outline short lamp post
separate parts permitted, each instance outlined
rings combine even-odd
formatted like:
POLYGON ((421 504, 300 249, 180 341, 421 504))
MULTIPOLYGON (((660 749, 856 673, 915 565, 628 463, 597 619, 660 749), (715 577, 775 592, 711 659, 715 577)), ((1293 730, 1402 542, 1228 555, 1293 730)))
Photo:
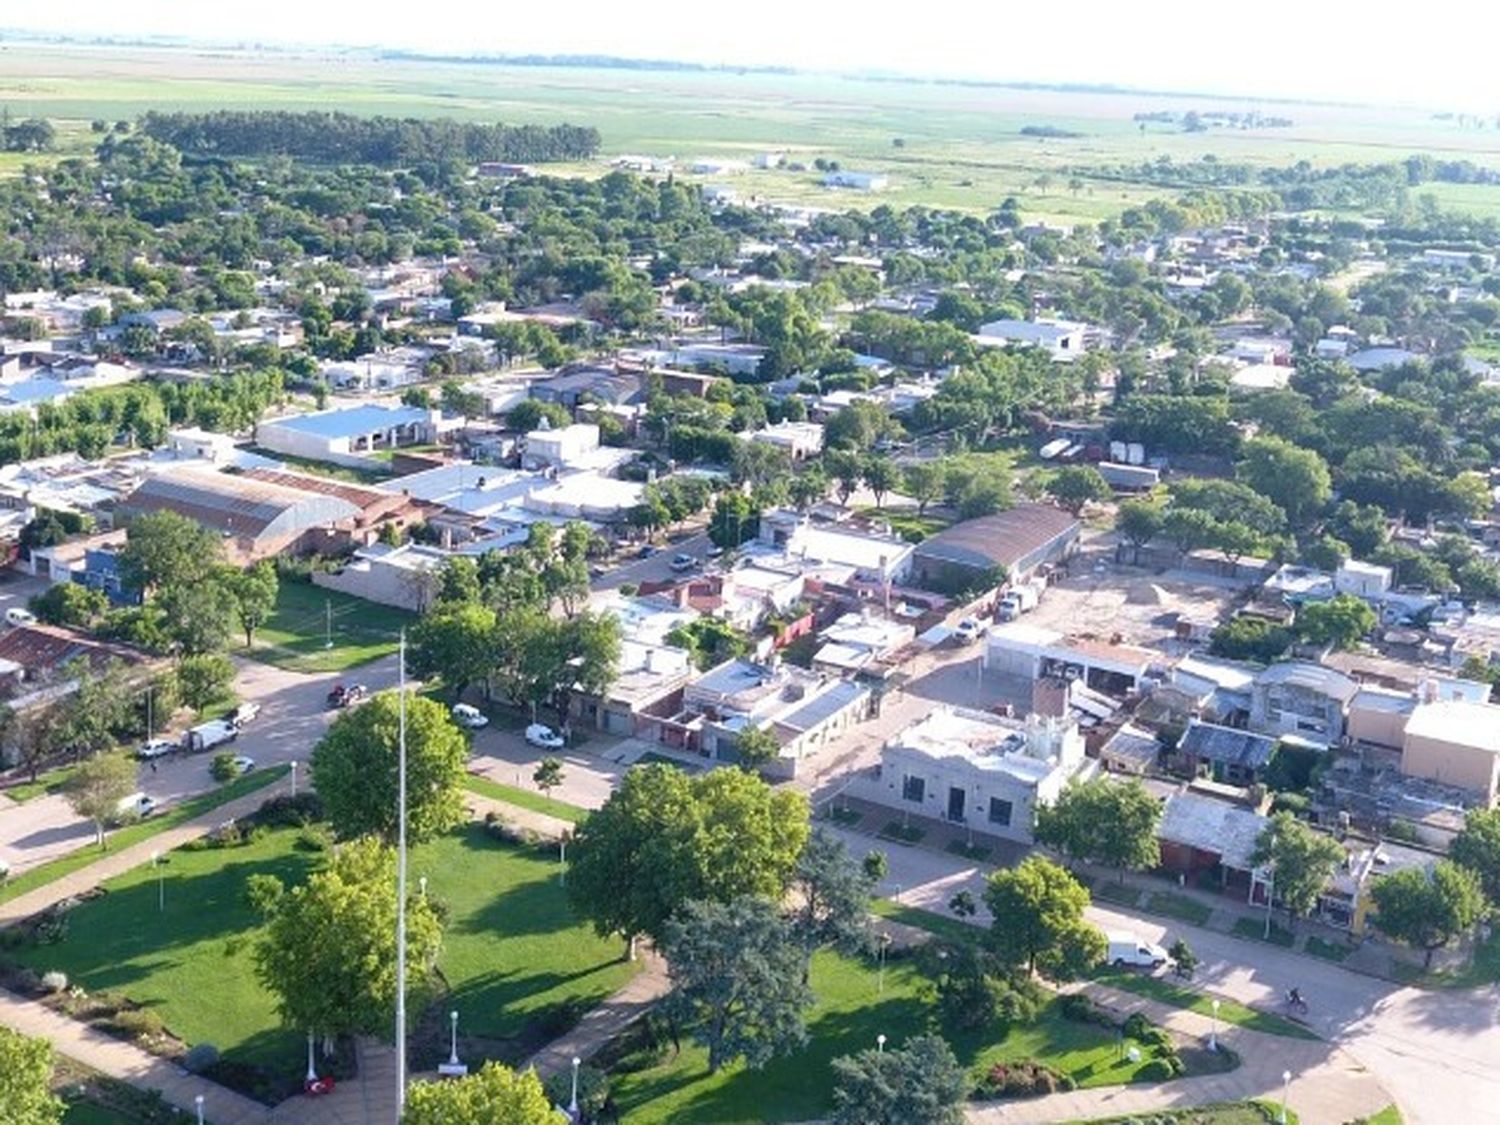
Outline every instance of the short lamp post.
POLYGON ((197 1125, 204 1125, 204 1095, 198 1094, 194 1099, 197 1121, 197 1125))
POLYGON ((297 788, 296 780, 297 778, 297 768, 298 764, 295 759, 289 762, 290 768, 290 793, 293 798, 296 798, 297 788))
POLYGON ((308 1054, 307 1059, 307 1071, 305 1077, 306 1083, 313 1083, 318 1081, 318 1076, 315 1067, 315 1059, 314 1048, 315 1038, 314 1033, 310 1031, 307 1037, 308 1054))
POLYGON ((886 951, 892 940, 891 935, 884 931, 879 934, 878 957, 878 995, 883 995, 883 984, 886 955, 886 951))
POLYGON ((879 1033, 876 1038, 878 1054, 883 1054, 883 1050, 884 1046, 887 1041, 887 1036, 883 1033, 879 1033))
POLYGON ((1218 1052, 1217 1033, 1217 1027, 1220 1005, 1220 1000, 1216 998, 1211 1001, 1212 1022, 1208 1045, 1208 1049, 1212 1052, 1218 1052))
POLYGON ((1286 1125, 1288 1118, 1287 1104, 1289 1091, 1289 1086, 1292 1076, 1291 1071, 1283 1071, 1282 1077, 1283 1081, 1283 1093, 1279 1112, 1277 1120, 1279 1125, 1286 1125))
POLYGON ((427 891, 428 877, 424 875, 419 877, 419 890, 420 896, 425 902, 427 895, 427 891))
POLYGON ((579 1117, 578 1090, 579 1069, 581 1065, 581 1059, 575 1056, 571 1061, 572 1069, 572 1088, 570 1102, 568 1111, 573 1121, 578 1121, 579 1117))
POLYGON ((447 1061, 439 1064, 438 1069, 439 1074, 444 1077, 462 1077, 468 1074, 467 1065, 459 1061, 457 1049, 457 1027, 459 1014, 456 1010, 452 1010, 449 1015, 450 1023, 450 1055, 447 1061))

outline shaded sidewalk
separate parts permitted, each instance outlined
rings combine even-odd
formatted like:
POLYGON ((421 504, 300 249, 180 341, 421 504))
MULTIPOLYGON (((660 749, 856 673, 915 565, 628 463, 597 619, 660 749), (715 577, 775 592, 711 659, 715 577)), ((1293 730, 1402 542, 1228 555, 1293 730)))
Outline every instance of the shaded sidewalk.
POLYGON ((534 1067, 543 1077, 568 1069, 575 1057, 586 1061, 665 996, 670 987, 665 960, 642 943, 639 952, 643 967, 626 985, 588 1012, 575 1027, 536 1052, 523 1066, 534 1067))

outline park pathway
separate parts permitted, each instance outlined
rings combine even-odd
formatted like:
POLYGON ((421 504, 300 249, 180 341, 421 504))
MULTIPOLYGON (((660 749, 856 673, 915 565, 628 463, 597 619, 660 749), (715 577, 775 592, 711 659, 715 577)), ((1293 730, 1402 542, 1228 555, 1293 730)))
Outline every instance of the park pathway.
MULTIPOLYGON (((1025 1125, 1143 1114, 1194 1106, 1256 1098, 1278 1104, 1282 1095, 1284 1071, 1292 1074, 1288 1103, 1304 1125, 1337 1125, 1378 1112, 1394 1101, 1377 1080, 1346 1052, 1325 1041, 1297 1039, 1249 1030, 1219 1021, 1218 1041, 1238 1053, 1242 1064, 1232 1071, 1156 1084, 1102 1087, 973 1108, 965 1112, 969 1125, 1025 1125)), ((1190 1038, 1206 1041, 1213 1026, 1212 1018, 1101 985, 1091 984, 1079 988, 1122 1016, 1138 1010, 1154 1022, 1190 1038)))
POLYGON ((606 1044, 663 998, 670 986, 665 962, 652 950, 642 945, 638 951, 643 963, 642 970, 617 992, 587 1013, 575 1027, 534 1054, 524 1065, 535 1068, 543 1077, 569 1069, 573 1057, 587 1061, 606 1044))
POLYGON ((98 860, 26 893, 0 904, 0 929, 23 920, 67 898, 83 894, 109 879, 150 861, 153 852, 164 854, 206 834, 225 821, 250 814, 274 794, 289 791, 290 781, 285 778, 210 810, 193 819, 118 851, 102 853, 98 860))
POLYGON ((533 831, 540 837, 554 841, 573 834, 577 826, 566 820, 473 792, 464 789, 462 797, 474 820, 482 822, 486 813, 493 812, 512 826, 533 831))

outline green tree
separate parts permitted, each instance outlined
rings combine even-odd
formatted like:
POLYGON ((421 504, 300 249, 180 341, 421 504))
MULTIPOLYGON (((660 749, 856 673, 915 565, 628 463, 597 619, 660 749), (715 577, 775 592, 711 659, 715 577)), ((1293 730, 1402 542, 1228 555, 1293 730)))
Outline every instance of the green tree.
POLYGON ((825 498, 828 488, 828 480, 821 466, 816 464, 807 467, 790 478, 788 482, 788 498, 799 511, 805 511, 825 498))
POLYGON ((863 464, 862 475, 865 483, 875 497, 877 510, 883 506, 883 498, 901 481, 901 473, 897 466, 887 457, 875 456, 867 459, 863 464))
POLYGON ((95 828, 97 844, 102 850, 105 846, 105 825, 119 817, 119 802, 135 790, 137 783, 137 766, 125 753, 100 753, 80 763, 65 784, 64 794, 75 814, 92 822, 95 828))
MULTIPOLYGON (((282 1021, 289 1027, 323 1036, 326 1042, 345 1034, 378 1034, 390 1028, 396 1003, 396 858, 394 849, 368 836, 346 844, 330 853, 326 866, 289 891, 275 875, 252 875, 246 887, 251 903, 267 922, 253 952, 261 983, 275 996, 282 1021)), ((425 987, 440 948, 442 923, 426 897, 413 893, 406 902, 408 987, 417 994, 425 987)))
POLYGON ((1285 512, 1288 520, 1293 526, 1301 526, 1323 509, 1331 495, 1331 479, 1327 464, 1316 452, 1299 446, 1281 437, 1268 436, 1250 439, 1241 446, 1243 457, 1236 469, 1239 479, 1273 502, 1285 512))
POLYGON ((1249 616, 1233 617, 1214 630, 1210 639, 1210 653, 1229 659, 1271 664, 1291 647, 1294 637, 1291 631, 1265 618, 1249 616))
MULTIPOLYGON (((385 693, 339 716, 313 750, 311 762, 312 778, 336 834, 346 840, 371 833, 389 842, 397 836, 399 694, 385 693)), ((408 838, 415 843, 426 840, 461 823, 464 815, 461 797, 469 749, 467 740, 440 703, 417 695, 407 696, 406 731, 408 838)))
POLYGON ((1122 501, 1117 510, 1116 525, 1117 534, 1132 547, 1132 561, 1138 561, 1140 549, 1163 532, 1164 514, 1160 503, 1142 499, 1122 501))
POLYGON ((1339 594, 1328 601, 1305 604, 1299 611, 1295 623, 1296 631, 1307 641, 1316 645, 1330 645, 1339 649, 1352 648, 1363 638, 1373 631, 1377 624, 1377 618, 1373 609, 1360 598, 1347 594, 1339 594))
POLYGON ((591 921, 600 934, 620 933, 631 941, 636 935, 663 936, 667 920, 687 901, 726 902, 747 894, 778 901, 783 897, 809 833, 808 805, 802 794, 774 790, 758 778, 739 770, 717 770, 691 777, 672 767, 657 764, 631 769, 603 807, 577 827, 566 889, 577 913, 591 921))
POLYGON ((221 539, 211 530, 173 511, 158 511, 135 517, 128 526, 126 544, 119 557, 119 570, 122 583, 128 590, 147 594, 156 590, 180 589, 202 583, 211 575, 222 551, 221 539))
POLYGON ((75 582, 64 581, 53 584, 42 594, 32 598, 29 603, 30 610, 44 623, 90 629, 109 610, 108 598, 101 592, 75 582))
POLYGON ((969 1087, 968 1076, 946 1041, 937 1035, 916 1035, 900 1049, 880 1050, 869 1049, 833 1060, 833 1125, 958 1125, 964 1120, 963 1103, 969 1087))
POLYGON ((532 777, 533 782, 545 795, 550 797, 551 791, 561 785, 564 780, 564 772, 563 763, 558 757, 548 756, 543 758, 534 771, 532 777))
POLYGON ((1474 871, 1480 878, 1486 894, 1492 904, 1500 905, 1500 809, 1473 809, 1466 814, 1465 825, 1450 847, 1450 856, 1456 862, 1474 871))
POLYGON ((857 454, 844 450, 832 450, 823 456, 825 470, 835 483, 838 496, 841 504, 847 504, 849 499, 858 488, 863 476, 864 463, 857 454))
POLYGON ((1331 572, 1335 571, 1352 556, 1349 546, 1332 535, 1324 534, 1315 539, 1304 547, 1301 558, 1302 564, 1318 569, 1331 572))
POLYGON ((1469 868, 1448 860, 1440 860, 1429 870, 1408 868, 1377 879, 1371 893, 1376 910, 1375 925, 1390 937, 1424 951, 1424 966, 1430 968, 1433 954, 1472 928, 1484 913, 1486 905, 1480 877, 1469 868))
POLYGON ((781 750, 781 744, 771 729, 747 724, 736 736, 734 746, 737 764, 743 769, 753 773, 758 772, 777 759, 781 750))
POLYGON ((202 580, 159 587, 151 603, 162 614, 162 625, 177 651, 191 654, 215 651, 226 646, 235 628, 236 604, 232 591, 213 574, 202 580))
POLYGON ((779 1055, 788 1054, 804 1046, 807 1038, 803 1014, 814 998, 804 982, 803 967, 807 955, 770 901, 745 895, 727 902, 689 901, 666 923, 661 948, 668 964, 672 988, 665 1005, 707 1048, 709 1074, 715 1074, 726 1064, 742 1057, 750 1068, 757 1069, 779 1055))
POLYGON ((1090 899, 1087 889, 1062 867, 1046 859, 1032 855, 1014 868, 998 870, 991 875, 983 897, 994 919, 988 936, 989 946, 1006 966, 1023 967, 1034 974, 1038 969, 1061 980, 1078 975, 1103 958, 1107 948, 1103 935, 1082 918, 1090 899))
POLYGON ((475 601, 455 602, 440 600, 435 608, 419 620, 411 632, 410 658, 413 674, 425 678, 437 676, 459 699, 472 684, 485 682, 496 664, 497 616, 494 610, 475 601))
POLYGON ((1333 838, 1310 827, 1288 812, 1277 812, 1263 832, 1251 857, 1254 865, 1271 867, 1274 895, 1286 910, 1290 919, 1304 917, 1312 911, 1332 875, 1345 858, 1344 850, 1333 838))
POLYGON ((1037 808, 1035 838, 1072 859, 1118 868, 1122 882, 1125 871, 1151 869, 1161 862, 1157 834, 1162 805, 1138 780, 1120 781, 1100 775, 1087 781, 1070 783, 1052 804, 1037 808))
POLYGON ((750 497, 738 490, 729 490, 719 494, 716 499, 708 530, 710 538, 715 545, 726 550, 736 549, 757 534, 760 512, 750 497))
POLYGON ((203 711, 226 698, 235 674, 234 664, 223 654, 207 653, 183 657, 179 662, 175 671, 180 700, 200 716, 203 711))
POLYGON ((793 876, 790 921, 809 958, 818 949, 830 946, 849 956, 868 950, 871 936, 869 903, 876 881, 849 854, 843 842, 819 827, 811 832, 798 859, 793 876))
POLYGON ((1101 502, 1110 498, 1113 493, 1097 469, 1090 465, 1070 465, 1062 468, 1053 473, 1045 486, 1047 494, 1076 517, 1089 502, 1101 502))
POLYGON ((519 403, 508 413, 506 421, 508 429, 523 433, 528 433, 541 428, 544 419, 550 428, 560 428, 569 425, 572 420, 566 409, 555 403, 545 403, 535 399, 526 399, 519 403))
POLYGON ((567 1116, 551 1104, 534 1069, 518 1072, 493 1061, 486 1061, 479 1071, 457 1079, 414 1082, 409 1089, 400 1125, 566 1125, 567 1116))
POLYGON ((907 495, 916 501, 919 516, 924 515, 926 509, 933 501, 941 498, 945 492, 945 467, 940 460, 914 462, 904 468, 903 487, 907 495))
POLYGON ((63 1120, 65 1104, 50 1091, 53 1067, 53 1048, 46 1039, 26 1037, 6 1027, 0 1027, 0 1119, 11 1125, 57 1125, 63 1120))
POLYGON ((236 614, 246 639, 246 649, 252 647, 255 632, 269 619, 275 609, 279 591, 279 581, 275 567, 269 560, 262 560, 243 571, 231 570, 225 577, 225 584, 233 598, 236 614))

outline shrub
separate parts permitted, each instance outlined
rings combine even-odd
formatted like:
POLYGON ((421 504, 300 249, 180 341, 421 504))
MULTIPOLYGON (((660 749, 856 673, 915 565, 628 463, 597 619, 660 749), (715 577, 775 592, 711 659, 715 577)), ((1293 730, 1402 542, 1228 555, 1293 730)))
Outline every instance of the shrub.
POLYGON ((1146 1032, 1154 1027, 1151 1022, 1143 1013, 1137 1012, 1130 1014, 1123 1023, 1123 1032, 1126 1037, 1141 1039, 1146 1032))
MULTIPOLYGON (((609 1095, 609 1077, 604 1071, 592 1066, 582 1066, 578 1072, 578 1102, 583 1120, 588 1121, 596 1119, 609 1095)), ((562 1070, 554 1073, 544 1081, 543 1086, 549 1102, 556 1106, 568 1106, 572 1093, 572 1070, 562 1070)))
POLYGON ((108 1020, 108 1029, 129 1038, 145 1039, 158 1038, 165 1034, 165 1025, 160 1015, 155 1010, 140 1008, 126 1008, 115 1012, 108 1020))
POLYGON ((1066 1088, 1064 1084, 1070 1080, 1054 1069, 1034 1059, 1024 1059, 1009 1063, 1000 1063, 993 1066, 985 1073, 976 1095, 982 1098, 1024 1097, 1050 1094, 1066 1088))
POLYGON ((41 975, 39 985, 44 991, 55 994, 66 990, 69 984, 69 980, 66 973, 54 970, 41 975))
POLYGON ((216 1047, 209 1043, 201 1043, 191 1048, 181 1059, 181 1067, 192 1074, 201 1074, 219 1062, 219 1053, 216 1047))
POLYGON ((1148 1061, 1137 1070, 1134 1077, 1134 1081, 1149 1082, 1155 1082, 1166 1081, 1174 1077, 1175 1073, 1169 1061, 1165 1059, 1156 1058, 1148 1061))
POLYGON ((306 828, 299 832, 293 844, 294 849, 303 852, 322 852, 327 850, 329 846, 329 838, 327 832, 316 828, 306 828))
POLYGON ((1108 1011, 1101 1008, 1087 996, 1081 993, 1069 993, 1062 996, 1057 1003, 1058 1011, 1062 1018, 1078 1022, 1095 1024, 1100 1026, 1113 1028, 1118 1026, 1117 1022, 1108 1011))
POLYGON ((215 755, 212 760, 210 770, 213 779, 222 782, 230 781, 239 776, 242 771, 236 761, 236 755, 229 752, 224 752, 215 755))
POLYGON ((304 827, 325 818, 323 802, 316 792, 305 791, 293 796, 282 794, 267 799, 249 819, 255 823, 272 827, 304 827))

